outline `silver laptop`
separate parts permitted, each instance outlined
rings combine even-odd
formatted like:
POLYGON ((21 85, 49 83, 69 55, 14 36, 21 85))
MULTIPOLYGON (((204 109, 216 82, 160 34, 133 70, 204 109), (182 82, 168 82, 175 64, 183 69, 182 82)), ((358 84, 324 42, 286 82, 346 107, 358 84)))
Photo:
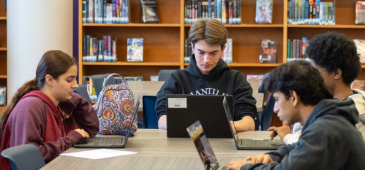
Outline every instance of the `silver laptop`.
POLYGON ((209 170, 224 170, 227 168, 225 167, 220 167, 220 166, 211 146, 205 134, 202 126, 199 120, 194 123, 188 127, 186 129, 195 146, 204 166, 204 169, 209 170))
POLYGON ((104 136, 91 138, 87 139, 85 138, 79 141, 78 143, 74 144, 74 147, 77 148, 125 148, 126 145, 129 137, 130 135, 128 134, 132 133, 133 126, 132 125, 135 120, 136 116, 137 118, 138 109, 140 102, 140 98, 138 97, 137 101, 134 108, 134 112, 132 114, 132 120, 130 125, 126 130, 126 135, 124 136, 104 136))
MULTIPOLYGON (((234 124, 234 122, 232 118, 230 109, 226 98, 223 98, 223 106, 227 117, 228 123, 231 128, 232 135, 236 145, 237 150, 274 150, 278 149, 281 145, 283 145, 282 141, 279 139, 273 139, 275 140, 267 139, 239 139, 238 134, 239 133, 244 133, 242 134, 246 133, 244 132, 233 133, 237 131, 236 130, 234 124)), ((255 131, 251 133, 260 133, 263 131, 255 131)))

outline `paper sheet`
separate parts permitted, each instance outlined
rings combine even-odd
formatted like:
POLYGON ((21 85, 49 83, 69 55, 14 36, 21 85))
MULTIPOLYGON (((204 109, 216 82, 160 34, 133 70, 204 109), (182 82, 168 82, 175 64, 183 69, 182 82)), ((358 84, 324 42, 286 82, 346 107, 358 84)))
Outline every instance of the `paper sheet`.
POLYGON ((60 154, 60 155, 78 157, 82 158, 95 159, 100 159, 113 157, 120 156, 135 154, 138 152, 125 151, 121 151, 106 149, 95 149, 97 150, 81 151, 80 152, 64 153, 60 154))

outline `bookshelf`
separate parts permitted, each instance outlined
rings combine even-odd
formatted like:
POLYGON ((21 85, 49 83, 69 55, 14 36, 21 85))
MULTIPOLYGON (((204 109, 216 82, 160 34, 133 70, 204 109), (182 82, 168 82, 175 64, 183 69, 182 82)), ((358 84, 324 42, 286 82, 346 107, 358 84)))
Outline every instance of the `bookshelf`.
MULTIPOLYGON (((7 86, 7 16, 4 5, 4 1, 0 1, 0 86, 7 86)), ((5 106, 0 106, 0 112, 4 107, 5 106)))
MULTIPOLYGON (((160 23, 148 24, 144 24, 140 22, 141 13, 141 5, 140 0, 130 0, 130 23, 126 24, 98 24, 82 23, 82 0, 79 0, 79 41, 78 45, 79 49, 79 81, 82 82, 82 76, 114 72, 116 72, 124 76, 143 76, 143 80, 148 81, 151 75, 157 75, 160 69, 183 69, 189 64, 184 62, 184 39, 188 37, 188 32, 191 24, 184 24, 184 5, 187 0, 157 0, 158 12, 160 23), (111 35, 117 39, 117 62, 112 63, 106 62, 82 62, 82 44, 83 36, 88 34, 97 37, 101 37, 104 35, 111 35), (136 38, 139 37, 144 38, 144 62, 126 62, 127 38, 136 38)), ((336 6, 336 25, 291 25, 287 23, 287 12, 288 0, 273 0, 273 17, 272 24, 256 24, 255 20, 256 0, 241 0, 241 16, 242 24, 234 25, 225 24, 229 32, 228 38, 233 38, 233 63, 227 65, 245 74, 263 74, 270 71, 283 63, 287 62, 287 39, 301 39, 301 37, 306 37, 310 39, 315 35, 329 31, 335 31, 343 33, 350 38, 355 39, 365 39, 364 29, 365 25, 355 25, 355 6, 356 0, 321 0, 321 2, 335 2, 336 6), (277 63, 273 64, 265 64, 259 63, 259 56, 261 40, 264 38, 277 41, 277 63)), ((365 79, 365 73, 361 73, 357 79, 365 79)), ((361 67, 365 70, 365 64, 361 67)))

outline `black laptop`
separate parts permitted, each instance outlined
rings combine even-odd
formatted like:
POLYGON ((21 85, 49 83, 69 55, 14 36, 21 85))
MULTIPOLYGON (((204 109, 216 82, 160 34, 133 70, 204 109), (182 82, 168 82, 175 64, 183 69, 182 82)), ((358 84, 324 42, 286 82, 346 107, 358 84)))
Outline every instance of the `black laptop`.
POLYGON ((238 134, 239 133, 245 134, 246 133, 266 133, 263 131, 243 132, 234 133, 235 129, 234 123, 229 123, 232 122, 231 109, 228 101, 226 97, 223 100, 223 105, 226 115, 228 121, 227 123, 230 127, 236 146, 237 150, 274 150, 278 149, 281 145, 283 145, 282 141, 279 139, 275 139, 273 140, 269 139, 268 140, 269 136, 268 134, 267 139, 257 138, 259 139, 253 139, 255 138, 250 139, 246 138, 247 139, 239 139, 238 134))
MULTIPOLYGON (((178 94, 167 94, 167 137, 182 137, 186 138, 190 136, 186 133, 186 128, 198 120, 203 124, 205 129, 205 133, 208 138, 232 138, 231 130, 227 122, 228 121, 223 108, 222 103, 223 99, 225 96, 221 95, 200 95, 178 94)), ((232 106, 229 108, 233 108, 233 97, 231 96, 226 96, 228 104, 232 106)))
MULTIPOLYGON (((133 126, 132 124, 134 123, 131 123, 129 127, 126 130, 126 135, 124 136, 109 136, 105 135, 87 139, 85 138, 80 141, 73 146, 76 148, 125 148, 125 145, 126 147, 129 136, 129 134, 132 133, 133 126)), ((134 122, 135 118, 137 117, 138 109, 140 102, 140 98, 138 97, 137 101, 134 107, 134 112, 132 113, 132 117, 133 117, 131 122, 134 122)))

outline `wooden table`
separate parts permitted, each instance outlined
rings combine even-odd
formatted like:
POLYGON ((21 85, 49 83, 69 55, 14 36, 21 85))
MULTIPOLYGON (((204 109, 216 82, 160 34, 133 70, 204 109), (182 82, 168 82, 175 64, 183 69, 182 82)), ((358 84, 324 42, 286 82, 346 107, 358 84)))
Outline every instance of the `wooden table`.
MULTIPOLYGON (((74 169, 81 170, 107 170, 111 169, 140 170, 146 169, 151 170, 162 170, 166 169, 171 170, 179 169, 183 170, 204 169, 201 161, 194 145, 190 138, 166 138, 166 130, 148 129, 138 129, 134 137, 129 138, 126 148, 118 149, 114 149, 117 150, 130 151, 137 152, 137 154, 131 155, 100 159, 95 160, 61 155, 42 168, 42 170, 70 170, 74 169)), ((242 150, 236 150, 233 138, 210 138, 209 141, 218 160, 220 165, 227 165, 229 161, 234 160, 242 159, 248 156, 254 156, 268 151, 242 150)), ((246 137, 255 136, 258 138, 267 138, 270 133, 264 132, 265 133, 259 132, 258 136, 255 131, 254 133, 250 133, 246 137)), ((93 149, 88 149, 70 148, 65 152, 75 152, 89 150, 93 149)))

